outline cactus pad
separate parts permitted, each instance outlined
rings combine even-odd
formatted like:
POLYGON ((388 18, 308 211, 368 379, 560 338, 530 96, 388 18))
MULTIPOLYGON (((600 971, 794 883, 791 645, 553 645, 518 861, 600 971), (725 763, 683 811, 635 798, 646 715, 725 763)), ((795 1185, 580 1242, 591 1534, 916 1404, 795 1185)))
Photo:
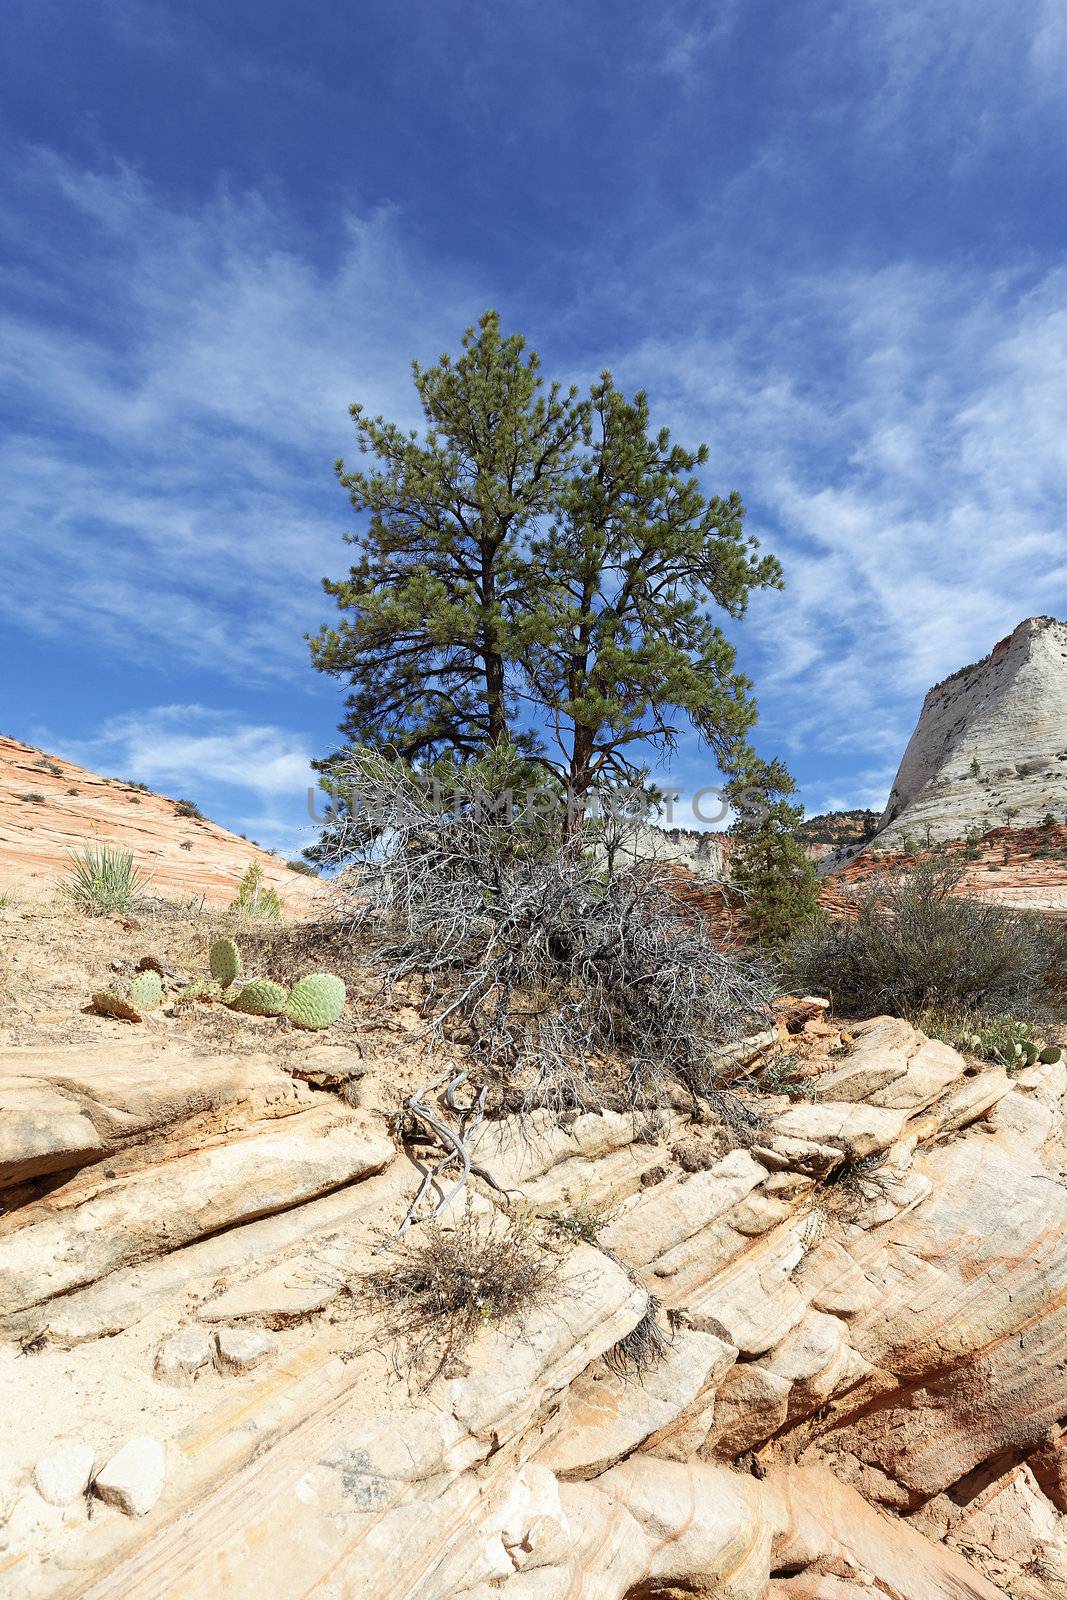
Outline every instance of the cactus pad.
POLYGON ((233 940, 224 938, 215 942, 211 947, 209 963, 212 976, 225 988, 233 984, 240 975, 242 964, 239 950, 233 940))
POLYGON ((112 990, 105 990, 92 993, 92 1003, 96 1012, 125 1020, 139 1022, 144 1020, 142 1012, 135 1007, 131 1000, 112 990))
POLYGON ((159 1007, 162 997, 162 988, 160 976, 156 971, 148 969, 141 972, 134 978, 130 992, 130 1001, 135 1010, 142 1013, 159 1007))
POLYGON ((1041 1064, 1056 1064, 1061 1060, 1063 1053, 1061 1047, 1050 1045, 1041 1050, 1037 1058, 1041 1064))
POLYGON ((203 979, 198 979, 189 983, 176 997, 178 1003, 193 1001, 214 1001, 222 998, 222 989, 220 984, 213 980, 203 979))
POLYGON ((277 1016, 285 1010, 288 994, 287 988, 265 978, 255 980, 243 986, 237 995, 226 1002, 232 1010, 253 1015, 266 1016, 277 1016))
POLYGON ((327 1027, 337 1020, 344 1006, 346 995, 345 985, 337 976, 326 973, 310 974, 299 980, 290 992, 284 1013, 294 1023, 302 1028, 315 1029, 327 1027))

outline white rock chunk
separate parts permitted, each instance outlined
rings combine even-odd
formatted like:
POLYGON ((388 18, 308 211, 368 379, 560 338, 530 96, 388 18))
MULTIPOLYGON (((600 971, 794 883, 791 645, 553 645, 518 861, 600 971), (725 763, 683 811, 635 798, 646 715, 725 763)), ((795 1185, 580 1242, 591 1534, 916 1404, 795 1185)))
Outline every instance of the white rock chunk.
POLYGON ((140 1436, 129 1441, 108 1461, 95 1480, 94 1489, 97 1496, 107 1504, 115 1506, 129 1516, 142 1516, 152 1509, 162 1492, 166 1470, 165 1448, 161 1442, 148 1436, 140 1436))
POLYGON ((273 1354, 276 1348, 276 1342, 269 1334, 257 1329, 222 1328, 215 1333, 215 1362, 220 1372, 233 1375, 240 1375, 253 1369, 273 1354))
POLYGON ((45 1501, 54 1506, 65 1506, 84 1494, 90 1479, 94 1462, 94 1452, 91 1446, 73 1441, 64 1443, 50 1455, 38 1461, 33 1469, 33 1481, 38 1493, 45 1501))
POLYGON ((212 1352, 210 1341, 205 1331, 195 1327, 187 1327, 164 1342, 157 1352, 154 1365, 155 1376, 161 1381, 180 1386, 191 1385, 198 1373, 211 1364, 212 1352))

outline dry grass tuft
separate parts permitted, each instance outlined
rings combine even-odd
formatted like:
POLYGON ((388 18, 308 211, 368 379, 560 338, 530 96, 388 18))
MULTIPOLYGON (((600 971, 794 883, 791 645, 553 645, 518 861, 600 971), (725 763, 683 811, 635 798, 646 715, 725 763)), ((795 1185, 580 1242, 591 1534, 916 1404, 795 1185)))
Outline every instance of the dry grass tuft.
POLYGON ((620 1377, 641 1377, 664 1358, 671 1342, 656 1319, 660 1304, 655 1297, 650 1295, 644 1315, 634 1327, 604 1355, 605 1364, 620 1377))
POLYGON ((503 1229, 495 1219, 479 1220, 469 1200, 458 1225, 449 1230, 438 1222, 425 1223, 414 1240, 398 1245, 391 1263, 359 1284, 379 1315, 384 1333, 393 1341, 396 1369, 418 1376, 423 1390, 462 1356, 473 1339, 486 1327, 504 1325, 547 1303, 557 1291, 560 1257, 538 1238, 528 1218, 510 1218, 503 1229))

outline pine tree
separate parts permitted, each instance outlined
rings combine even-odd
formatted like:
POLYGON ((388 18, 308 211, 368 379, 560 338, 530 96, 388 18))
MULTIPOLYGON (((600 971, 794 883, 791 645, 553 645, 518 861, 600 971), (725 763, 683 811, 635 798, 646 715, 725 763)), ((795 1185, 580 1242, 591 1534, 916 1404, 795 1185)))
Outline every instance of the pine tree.
POLYGON ((425 438, 350 406, 361 451, 378 459, 375 471, 349 471, 339 459, 336 471, 356 510, 371 513, 366 532, 345 536, 360 549, 347 578, 323 583, 346 616, 310 640, 313 665, 352 684, 342 731, 353 743, 391 749, 405 759, 431 759, 446 752, 467 758, 506 739, 515 718, 515 666, 523 650, 536 604, 525 541, 536 520, 554 512, 573 466, 586 415, 575 390, 544 389, 536 353, 525 357, 522 336, 502 337, 498 313, 490 311, 464 337, 462 355, 454 362, 447 354, 427 370, 413 363, 414 382, 426 421, 425 438))
POLYGON ((796 834, 803 817, 803 807, 789 801, 797 786, 778 757, 767 763, 745 750, 738 761, 726 791, 737 818, 729 830, 734 843, 728 858, 730 885, 743 904, 749 937, 756 944, 772 946, 783 943, 798 927, 816 913, 818 904, 815 869, 796 834))
POLYGON ((646 394, 626 400, 606 372, 583 401, 574 390, 543 386, 537 357, 519 336, 503 337, 498 314, 489 311, 464 337, 462 356, 413 373, 426 424, 424 437, 350 407, 360 445, 378 464, 368 472, 336 468, 356 510, 370 513, 366 530, 349 536, 360 552, 346 579, 323 581, 344 615, 310 640, 313 664, 352 686, 342 731, 351 745, 382 751, 428 772, 440 760, 466 762, 507 745, 518 761, 532 760, 563 797, 564 833, 581 817, 595 785, 642 781, 653 757, 672 753, 684 728, 695 727, 725 771, 737 765, 756 714, 749 680, 736 670, 735 650, 714 617, 741 618, 753 588, 781 586, 780 564, 743 533, 744 507, 737 493, 706 499, 694 473, 709 459, 706 445, 689 450, 651 428, 646 394))
POLYGON ((692 451, 672 442, 667 429, 650 432, 648 399, 642 391, 628 402, 606 372, 592 389, 584 455, 565 492, 559 519, 532 550, 540 603, 525 658, 531 698, 550 732, 556 768, 574 801, 571 814, 580 816, 586 796, 597 783, 639 780, 654 749, 660 756, 673 752, 683 725, 694 725, 721 761, 730 760, 756 717, 750 681, 735 671, 735 650, 709 613, 711 605, 733 618, 743 616, 751 588, 781 585, 781 568, 773 556, 756 557, 757 541, 742 534, 744 509, 739 496, 705 498, 693 473, 709 457, 705 444, 692 451))

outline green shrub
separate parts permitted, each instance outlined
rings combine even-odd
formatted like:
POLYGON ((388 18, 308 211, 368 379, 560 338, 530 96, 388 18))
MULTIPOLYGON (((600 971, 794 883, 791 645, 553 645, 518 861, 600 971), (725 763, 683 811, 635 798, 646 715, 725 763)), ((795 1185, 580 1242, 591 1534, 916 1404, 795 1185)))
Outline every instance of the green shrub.
POLYGON ((620 1217, 623 1209, 621 1203, 611 1197, 600 1200, 592 1200, 585 1194, 581 1194, 571 1202, 566 1210, 548 1213, 545 1220, 555 1233, 573 1243, 584 1243, 597 1246, 600 1233, 620 1217))
POLYGON ((913 1017, 927 1008, 974 1008, 993 1013, 1033 1010, 1041 1005, 1046 983, 1064 956, 1064 938, 1035 914, 1015 911, 954 892, 964 869, 961 862, 921 862, 905 873, 888 874, 872 882, 857 898, 855 920, 832 920, 821 914, 793 937, 782 956, 782 977, 794 992, 827 995, 842 1014, 863 1017, 889 1012, 913 1017))
POLYGON ((287 860, 286 864, 289 870, 301 875, 317 877, 319 872, 312 864, 299 858, 287 860))
POLYGON ((92 915, 133 910, 143 898, 149 882, 136 867, 132 853, 119 847, 104 843, 99 845, 86 845, 82 850, 70 852, 71 870, 62 887, 64 891, 80 909, 92 915))
POLYGON ((204 820, 202 811, 196 803, 186 799, 180 799, 174 802, 175 811, 178 816, 204 820))
POLYGON ((273 922, 280 920, 283 913, 283 904, 276 890, 265 882, 262 865, 254 862, 248 867, 239 884, 237 893, 229 909, 239 915, 254 919, 273 922))
POLYGON ((19 796, 20 800, 27 803, 40 804, 45 804, 45 795, 35 792, 30 792, 19 796))

